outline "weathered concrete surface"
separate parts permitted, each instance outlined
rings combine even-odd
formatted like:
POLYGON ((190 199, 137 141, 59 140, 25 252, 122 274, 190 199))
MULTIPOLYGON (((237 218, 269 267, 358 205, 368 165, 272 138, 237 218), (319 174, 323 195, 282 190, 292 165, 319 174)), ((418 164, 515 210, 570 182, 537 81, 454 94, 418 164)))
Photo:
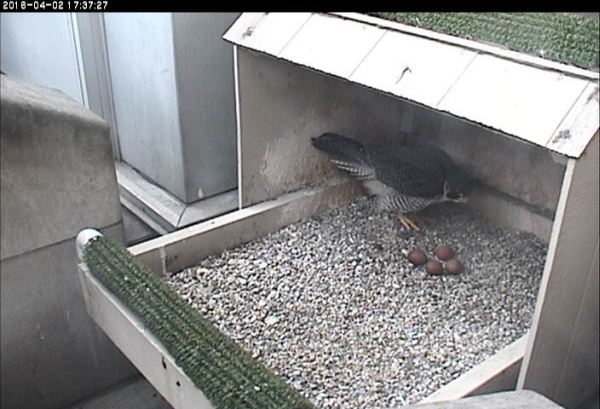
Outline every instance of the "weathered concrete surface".
MULTIPOLYGON (((1 261, 0 290, 2 303, 1 314, 1 408, 58 408, 102 390, 135 375, 136 371, 92 320, 86 310, 76 268, 76 252, 74 238, 59 243, 1 261)), ((122 226, 119 224, 103 231, 109 236, 122 238, 122 226)))
POLYGON ((1 322, 1 408, 55 409, 79 400, 136 375, 137 371, 93 322, 86 312, 77 267, 75 236, 84 227, 95 227, 123 241, 121 213, 107 125, 83 107, 59 92, 14 81, 1 76, 1 175, 0 182, 1 204, 1 235, 2 251, 0 264, 1 322))
POLYGON ((82 227, 101 227, 113 225, 121 220, 119 201, 111 150, 108 126, 103 120, 61 92, 12 80, 1 75, 1 108, 0 183, 2 212, 10 217, 2 217, 1 227, 3 239, 1 245, 1 260, 6 258, 74 237, 82 227))
POLYGON ((138 408, 143 409, 174 409, 145 378, 140 378, 120 385, 102 394, 75 404, 63 409, 134 409, 138 408))
POLYGON ((418 106, 358 85, 238 47, 239 83, 241 123, 242 203, 246 206, 276 197, 286 191, 292 191, 306 185, 319 184, 325 179, 339 176, 323 155, 310 146, 310 138, 325 132, 335 132, 362 140, 370 140, 393 145, 407 139, 401 133, 415 133, 415 137, 442 146, 471 175, 489 186, 552 214, 556 208, 565 166, 554 161, 549 153, 542 148, 509 138, 471 123, 418 106))

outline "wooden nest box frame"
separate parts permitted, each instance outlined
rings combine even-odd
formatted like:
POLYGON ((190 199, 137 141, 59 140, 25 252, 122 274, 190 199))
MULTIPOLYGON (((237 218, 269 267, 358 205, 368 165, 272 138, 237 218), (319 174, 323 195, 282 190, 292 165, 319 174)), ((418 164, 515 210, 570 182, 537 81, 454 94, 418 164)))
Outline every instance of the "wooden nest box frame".
MULTIPOLYGON (((259 237, 331 207, 342 205, 361 192, 354 183, 345 182, 310 146, 310 138, 329 131, 360 139, 395 144, 399 137, 419 138, 443 147, 467 172, 480 182, 471 203, 495 222, 533 233, 548 242, 548 253, 530 334, 425 399, 429 402, 509 389, 532 389, 571 409, 596 392, 598 386, 599 128, 599 73, 501 48, 355 13, 244 13, 223 36, 234 45, 238 132, 238 210, 228 214, 129 248, 133 256, 159 274, 175 272, 198 263, 205 257, 259 237)), ((91 314, 130 359, 171 403, 180 408, 196 394, 187 384, 174 389, 159 361, 151 363, 138 351, 142 342, 149 351, 159 348, 139 334, 132 320, 123 319, 118 326, 110 324, 109 314, 118 314, 108 293, 96 290, 87 272, 81 275, 91 314)))

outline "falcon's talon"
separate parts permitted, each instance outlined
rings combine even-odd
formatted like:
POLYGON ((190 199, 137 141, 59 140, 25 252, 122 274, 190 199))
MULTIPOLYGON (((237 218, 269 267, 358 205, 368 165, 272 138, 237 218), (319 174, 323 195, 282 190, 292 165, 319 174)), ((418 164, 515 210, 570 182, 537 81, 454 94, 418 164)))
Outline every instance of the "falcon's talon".
POLYGON ((420 230, 417 224, 407 216, 403 214, 399 214, 397 217, 404 227, 410 230, 420 231, 420 230))

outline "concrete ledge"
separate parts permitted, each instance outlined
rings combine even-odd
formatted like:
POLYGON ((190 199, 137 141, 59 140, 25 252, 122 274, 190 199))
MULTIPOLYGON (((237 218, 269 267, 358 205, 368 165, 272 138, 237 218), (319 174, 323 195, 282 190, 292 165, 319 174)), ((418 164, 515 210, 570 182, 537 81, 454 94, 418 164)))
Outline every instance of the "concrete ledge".
MULTIPOLYGON (((77 274, 77 258, 74 238, 1 261, 0 288, 2 304, 0 309, 1 341, 1 408, 27 408, 50 409, 58 408, 100 391, 134 376, 137 372, 87 314, 77 274)), ((122 240, 122 225, 118 224, 101 230, 107 235, 122 240)))
POLYGON ((16 81, 1 75, 0 172, 1 222, 0 289, 1 295, 1 395, 1 408, 56 409, 80 400, 137 375, 135 369, 87 315, 77 274, 76 235, 86 227, 96 228, 119 240, 123 241, 123 228, 108 126, 104 121, 61 92, 16 81))
POLYGON ((100 118, 61 92, 16 81, 1 75, 1 109, 0 184, 2 213, 11 217, 2 217, 1 223, 2 237, 0 259, 4 259, 74 237, 82 227, 104 227, 120 222, 121 217, 108 125, 100 118), (94 226, 88 226, 93 219, 94 226))
POLYGON ((116 172, 119 185, 121 203, 125 207, 158 233, 163 234, 236 210, 238 206, 238 190, 234 189, 190 204, 186 204, 159 186, 149 181, 130 166, 120 161, 116 166, 116 172))

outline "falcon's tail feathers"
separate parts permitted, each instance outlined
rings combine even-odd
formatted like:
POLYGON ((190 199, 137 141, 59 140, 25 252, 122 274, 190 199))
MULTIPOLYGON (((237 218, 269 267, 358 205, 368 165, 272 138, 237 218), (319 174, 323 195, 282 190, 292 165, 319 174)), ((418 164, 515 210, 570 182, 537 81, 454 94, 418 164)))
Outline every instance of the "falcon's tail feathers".
POLYGON ((341 169, 347 172, 352 176, 360 179, 371 178, 373 171, 370 165, 365 147, 361 143, 340 135, 331 133, 325 133, 318 137, 311 139, 313 146, 331 156, 331 162, 341 169))

